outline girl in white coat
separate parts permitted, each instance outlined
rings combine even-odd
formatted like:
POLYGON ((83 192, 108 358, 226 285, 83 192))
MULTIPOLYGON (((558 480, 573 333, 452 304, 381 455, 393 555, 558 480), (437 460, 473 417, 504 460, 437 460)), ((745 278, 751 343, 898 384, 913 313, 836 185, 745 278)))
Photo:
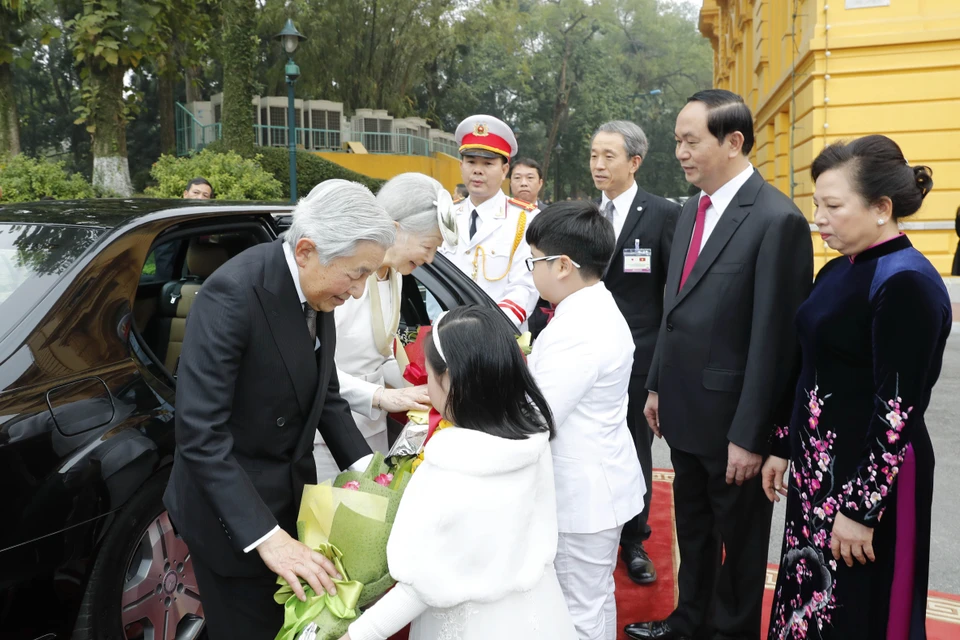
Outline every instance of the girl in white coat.
MULTIPOLYGON (((408 275, 421 265, 431 263, 445 237, 456 238, 452 198, 437 180, 419 173, 404 173, 390 180, 378 191, 377 200, 397 223, 396 243, 387 250, 382 267, 368 279, 362 297, 350 299, 335 311, 337 334, 336 361, 342 397, 350 404, 355 422, 373 451, 386 452, 388 445, 387 414, 426 408, 427 394, 424 386, 410 387, 403 378, 401 369, 394 355, 394 344, 400 320, 400 297, 403 276, 408 275)), ((340 470, 322 439, 317 433, 314 450, 319 482, 335 477, 340 470)))
POLYGON ((426 445, 424 459, 410 481, 400 506, 387 547, 389 569, 399 584, 351 625, 346 640, 384 640, 412 621, 410 640, 575 640, 576 636, 553 565, 558 533, 552 458, 549 441, 553 433, 553 420, 545 400, 525 364, 514 337, 498 310, 461 306, 438 319, 425 349, 430 399, 450 425, 436 431, 426 445))

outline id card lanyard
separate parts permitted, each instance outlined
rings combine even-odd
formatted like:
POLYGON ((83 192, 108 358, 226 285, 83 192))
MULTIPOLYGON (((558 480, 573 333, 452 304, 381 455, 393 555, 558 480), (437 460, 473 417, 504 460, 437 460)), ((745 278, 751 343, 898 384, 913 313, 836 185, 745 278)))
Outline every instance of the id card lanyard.
POLYGON ((652 250, 648 248, 640 248, 640 239, 635 239, 635 243, 633 248, 624 248, 623 253, 623 273, 651 273, 652 267, 652 250))

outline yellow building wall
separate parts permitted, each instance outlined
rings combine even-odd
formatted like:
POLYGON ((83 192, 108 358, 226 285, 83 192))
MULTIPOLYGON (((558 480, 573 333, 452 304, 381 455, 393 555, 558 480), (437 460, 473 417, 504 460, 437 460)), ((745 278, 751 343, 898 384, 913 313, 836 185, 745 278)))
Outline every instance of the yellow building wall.
POLYGON ((460 165, 459 159, 442 153, 436 153, 431 157, 408 155, 380 154, 363 154, 332 152, 316 152, 317 155, 346 168, 370 177, 386 180, 406 172, 419 172, 437 179, 452 195, 457 184, 461 182, 460 165))
MULTIPOLYGON (((845 0, 705 0, 700 16, 700 30, 714 48, 714 85, 741 94, 755 115, 756 144, 751 159, 765 178, 787 194, 791 194, 791 172, 794 201, 812 222, 814 186, 809 172, 813 159, 828 143, 875 133, 887 135, 899 143, 909 163, 931 166, 935 185, 918 213, 904 221, 904 228, 914 243, 943 274, 949 274, 957 242, 953 219, 960 203, 960 0, 890 0, 890 6, 848 10, 845 0)), ((836 255, 813 233, 818 267, 836 255)))

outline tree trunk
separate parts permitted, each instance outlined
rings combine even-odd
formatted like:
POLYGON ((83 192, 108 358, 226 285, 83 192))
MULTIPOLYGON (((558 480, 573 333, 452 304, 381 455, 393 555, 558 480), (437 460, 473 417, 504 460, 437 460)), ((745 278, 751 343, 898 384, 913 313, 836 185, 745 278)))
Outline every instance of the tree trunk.
POLYGON ((224 78, 222 116, 222 138, 228 148, 242 153, 252 151, 255 139, 252 102, 254 77, 258 51, 256 32, 256 6, 254 0, 223 0, 224 27, 223 68, 224 78))
POLYGON ((89 117, 89 124, 94 127, 92 134, 93 178, 94 186, 122 197, 128 197, 133 194, 128 162, 122 96, 125 68, 118 65, 99 71, 94 64, 90 69, 90 77, 97 100, 89 117))
POLYGON ((8 155, 12 156, 20 153, 19 126, 19 120, 13 84, 13 72, 10 64, 0 63, 0 156, 8 155))
POLYGON ((159 75, 158 82, 159 113, 160 135, 160 154, 176 154, 176 133, 174 96, 176 77, 176 73, 167 66, 159 75))
POLYGON ((188 67, 185 71, 185 99, 187 103, 202 101, 202 96, 199 84, 200 70, 195 67, 188 67))

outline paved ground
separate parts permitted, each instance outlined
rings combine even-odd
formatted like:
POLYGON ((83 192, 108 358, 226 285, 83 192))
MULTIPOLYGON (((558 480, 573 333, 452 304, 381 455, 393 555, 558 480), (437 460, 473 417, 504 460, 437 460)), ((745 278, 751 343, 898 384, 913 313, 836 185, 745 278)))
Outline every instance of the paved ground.
MULTIPOLYGON (((943 370, 934 391, 926 419, 936 453, 936 466, 931 548, 930 589, 953 594, 960 594, 960 323, 955 323, 945 354, 943 370)), ((770 547, 770 562, 779 562, 784 515, 784 502, 775 509, 770 547)), ((671 468, 668 446, 658 439, 654 446, 654 467, 659 468, 671 468)))

